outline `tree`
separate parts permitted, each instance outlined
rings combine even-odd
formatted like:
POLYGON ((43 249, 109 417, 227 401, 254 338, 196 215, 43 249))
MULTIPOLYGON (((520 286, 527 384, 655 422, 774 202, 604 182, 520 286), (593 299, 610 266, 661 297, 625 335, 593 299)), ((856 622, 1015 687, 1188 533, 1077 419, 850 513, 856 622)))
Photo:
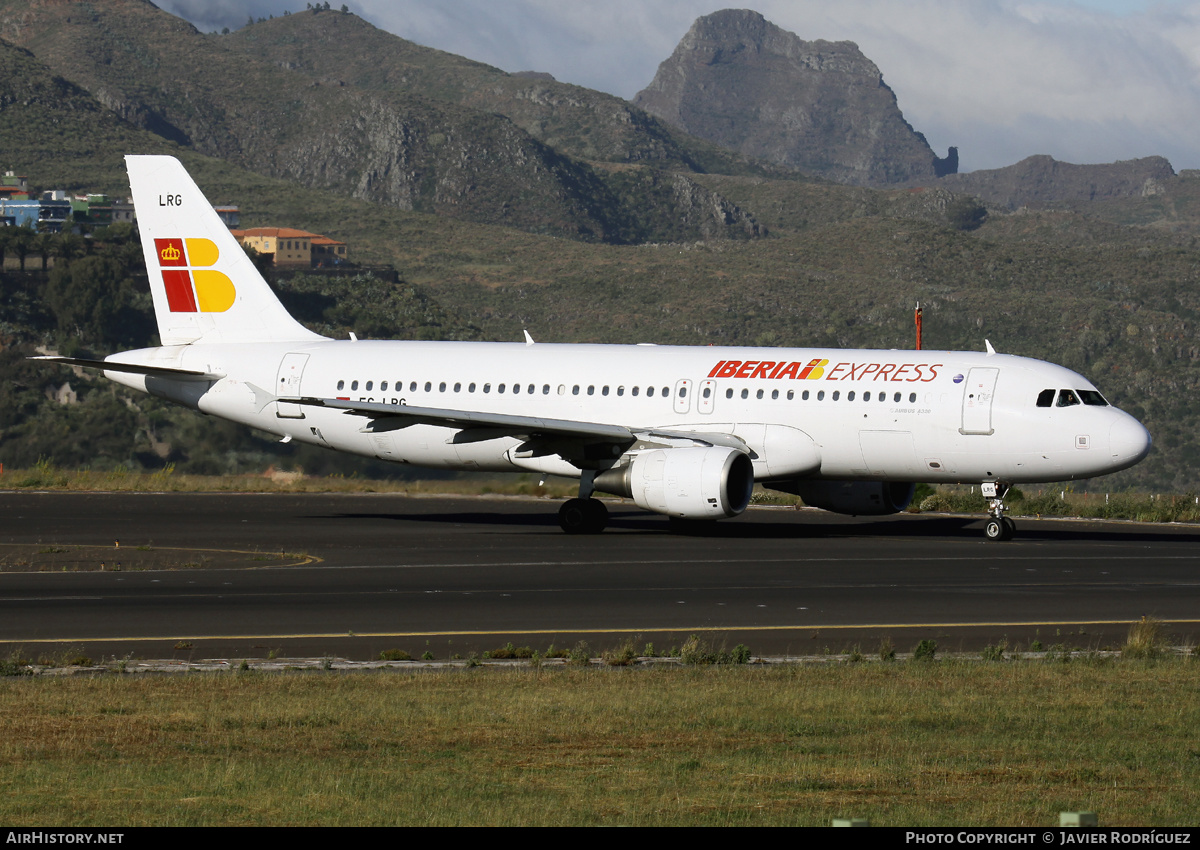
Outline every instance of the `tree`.
POLYGON ((25 272, 25 264, 26 258, 33 249, 33 242, 35 235, 33 229, 27 226, 16 228, 10 236, 9 242, 10 246, 19 257, 21 271, 25 272))
POLYGON ((948 223, 953 227, 962 231, 969 231, 974 230, 981 226, 987 215, 987 209, 977 198, 966 196, 958 198, 948 205, 946 213, 948 223))
POLYGON ((97 345, 108 349, 136 347, 146 344, 153 327, 148 312, 139 305, 139 294, 126 265, 112 256, 93 255, 57 266, 50 273, 45 292, 46 301, 56 318, 60 332, 85 344, 97 345))
POLYGON ((48 232, 40 232, 35 235, 33 239, 33 248, 34 252, 40 255, 42 263, 42 272, 46 271, 49 257, 54 252, 55 235, 48 232))

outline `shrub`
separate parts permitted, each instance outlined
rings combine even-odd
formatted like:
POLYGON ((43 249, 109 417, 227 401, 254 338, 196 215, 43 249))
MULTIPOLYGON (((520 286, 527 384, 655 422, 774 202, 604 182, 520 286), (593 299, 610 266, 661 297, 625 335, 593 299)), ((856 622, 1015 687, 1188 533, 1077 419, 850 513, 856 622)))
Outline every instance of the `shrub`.
POLYGON ((878 656, 882 662, 894 661, 896 656, 895 647, 890 638, 885 637, 881 639, 878 651, 878 656))
POLYGON ((1007 648, 1007 641, 1002 641, 998 644, 985 646, 981 654, 984 661, 1004 661, 1007 648))
POLYGON ((937 646, 936 641, 929 639, 922 639, 914 649, 912 657, 914 661, 932 661, 935 657, 937 646))
POLYGON ((679 656, 684 664, 704 665, 713 664, 747 664, 752 656, 749 647, 743 644, 739 644, 730 652, 723 647, 718 649, 694 634, 680 647, 679 656))
POLYGON ((515 647, 512 642, 508 642, 504 647, 495 650, 485 651, 483 658, 488 659, 497 660, 528 659, 533 657, 534 651, 529 646, 519 647, 515 647))
POLYGON ((637 663, 638 655, 631 639, 626 641, 616 648, 602 653, 602 659, 604 663, 610 666, 628 666, 637 663))
POLYGON ((588 666, 591 662, 591 653, 590 648, 586 641, 579 641, 574 648, 567 653, 567 660, 568 664, 579 666, 588 666))
POLYGON ((1122 658, 1132 658, 1149 659, 1156 658, 1162 655, 1166 648, 1166 640, 1162 630, 1162 622, 1156 618, 1143 616, 1139 621, 1131 625, 1126 641, 1121 651, 1122 658))

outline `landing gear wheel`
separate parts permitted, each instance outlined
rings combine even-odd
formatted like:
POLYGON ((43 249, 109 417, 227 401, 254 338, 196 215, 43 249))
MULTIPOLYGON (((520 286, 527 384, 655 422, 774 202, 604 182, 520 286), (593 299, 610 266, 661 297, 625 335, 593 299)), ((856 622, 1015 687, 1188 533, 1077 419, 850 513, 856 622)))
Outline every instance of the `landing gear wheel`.
POLYGON ((985 537, 989 540, 998 541, 1005 541, 1011 539, 1015 531, 1015 525, 1012 520, 1005 518, 996 518, 992 517, 986 522, 984 530, 985 537))
POLYGON ((608 517, 608 511, 604 504, 596 499, 584 498, 574 498, 568 500, 560 507, 559 516, 560 527, 568 534, 594 534, 602 532, 607 525, 608 517))

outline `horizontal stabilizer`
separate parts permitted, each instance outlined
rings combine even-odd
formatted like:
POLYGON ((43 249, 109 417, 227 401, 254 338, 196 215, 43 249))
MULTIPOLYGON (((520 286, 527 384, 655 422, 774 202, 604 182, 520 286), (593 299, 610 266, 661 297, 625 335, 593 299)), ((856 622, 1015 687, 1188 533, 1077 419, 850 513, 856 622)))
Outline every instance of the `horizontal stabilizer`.
POLYGON ((143 365, 138 364, 50 355, 28 357, 32 360, 54 362, 66 365, 110 371, 137 374, 184 381, 213 381, 226 377, 222 374, 211 373, 167 367, 143 365))

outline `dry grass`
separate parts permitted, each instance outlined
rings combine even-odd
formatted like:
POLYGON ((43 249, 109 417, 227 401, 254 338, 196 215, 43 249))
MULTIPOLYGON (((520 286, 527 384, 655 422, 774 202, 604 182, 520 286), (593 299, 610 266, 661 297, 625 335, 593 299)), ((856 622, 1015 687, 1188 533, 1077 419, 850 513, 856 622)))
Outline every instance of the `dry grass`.
POLYGON ((11 678, 0 680, 0 822, 19 824, 555 825, 648 824, 738 825, 828 824, 833 817, 866 816, 876 825, 1054 825, 1059 810, 1098 810, 1103 826, 1191 824, 1200 805, 1194 733, 1200 714, 1200 666, 1188 661, 1101 662, 982 664, 948 662, 769 668, 463 670, 404 674, 118 676, 79 679, 11 678))
POLYGON ((144 472, 122 469, 106 471, 63 469, 43 460, 32 469, 11 469, 0 471, 0 489, 20 489, 101 492, 228 492, 251 493, 400 493, 407 494, 524 495, 553 498, 567 498, 576 494, 579 484, 565 479, 549 478, 543 484, 537 475, 521 474, 497 477, 473 475, 437 480, 387 480, 340 476, 314 476, 271 470, 240 475, 195 475, 176 473, 172 467, 154 472, 144 472))

